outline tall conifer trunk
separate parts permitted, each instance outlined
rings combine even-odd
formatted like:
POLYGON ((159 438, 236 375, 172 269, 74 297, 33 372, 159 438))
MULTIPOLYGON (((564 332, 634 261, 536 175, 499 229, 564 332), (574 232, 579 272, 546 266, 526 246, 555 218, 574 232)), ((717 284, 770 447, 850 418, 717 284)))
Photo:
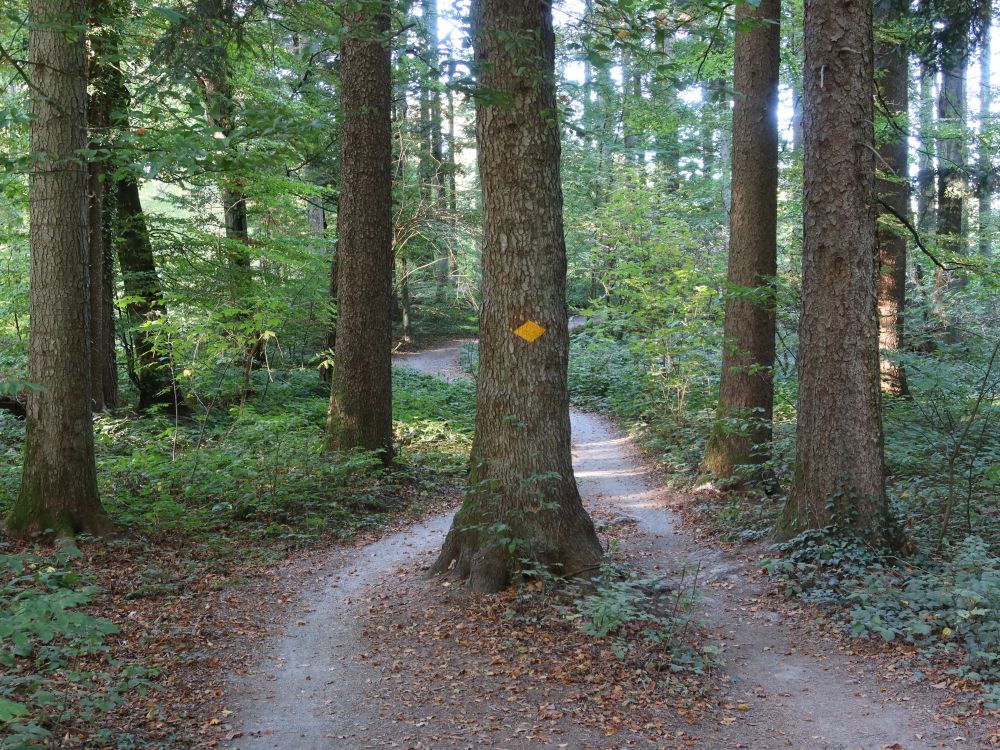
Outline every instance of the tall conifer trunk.
POLYGON ((763 0, 758 7, 738 4, 735 67, 735 105, 733 116, 732 201, 727 282, 730 287, 726 305, 724 329, 725 337, 717 423, 707 449, 706 469, 719 476, 730 476, 737 465, 767 460, 771 438, 776 318, 772 279, 776 273, 778 154, 777 98, 780 61, 780 0, 763 0))
POLYGON ((567 382, 568 318, 565 297, 567 263, 563 228, 559 133, 554 83, 554 36, 550 3, 534 0, 474 0, 472 10, 475 59, 480 88, 491 96, 476 99, 476 124, 484 215, 483 271, 477 411, 467 499, 457 515, 433 570, 468 580, 472 589, 485 593, 507 586, 523 558, 529 558, 561 575, 574 575, 591 571, 603 554, 592 523, 583 507, 572 470, 567 382))
MULTIPOLYGON (((885 179, 878 180, 876 186, 880 199, 892 208, 898 216, 907 217, 910 210, 907 125, 908 101, 908 62, 905 48, 899 44, 880 44, 876 51, 876 71, 881 103, 886 109, 885 115, 891 123, 886 140, 879 147, 880 165, 886 172, 885 179)), ((887 216, 880 221, 877 237, 878 241, 880 268, 878 295, 880 349, 890 354, 880 359, 881 385, 886 394, 900 395, 908 392, 903 367, 892 359, 892 355, 902 348, 904 321, 907 240, 900 230, 897 219, 887 216)), ((909 4, 906 0, 877 0, 876 11, 878 18, 888 22, 897 21, 906 14, 909 4)))
POLYGON ((978 250, 981 258, 989 258, 992 254, 993 219, 992 202, 996 180, 992 170, 993 154, 982 138, 990 122, 992 104, 994 100, 991 76, 991 66, 992 53, 990 20, 992 16, 993 3, 988 1, 984 5, 983 13, 986 25, 984 29, 979 58, 980 76, 980 125, 979 129, 977 197, 978 201, 978 250))
MULTIPOLYGON (((937 112, 939 123, 937 150, 938 161, 937 230, 939 244, 945 251, 945 260, 956 260, 967 253, 965 216, 968 185, 966 136, 964 130, 967 114, 967 76, 970 51, 969 42, 970 20, 967 14, 959 13, 948 23, 953 27, 947 37, 950 41, 942 52, 941 85, 938 97, 937 112)), ((945 342, 954 343, 960 339, 960 321, 956 311, 949 309, 949 296, 967 284, 967 276, 964 271, 948 271, 937 268, 934 282, 934 299, 938 319, 945 342)))
POLYGON ((344 15, 345 32, 341 44, 342 76, 342 135, 341 192, 338 217, 338 312, 335 360, 327 428, 328 446, 338 450, 362 449, 379 451, 387 461, 392 455, 391 327, 389 303, 392 290, 393 247, 391 204, 391 91, 390 52, 385 38, 389 27, 389 5, 381 0, 362 2, 359 10, 344 15))
POLYGON ((877 310, 876 223, 873 105, 873 37, 872 0, 806 0, 804 30, 804 229, 797 438, 793 486, 778 531, 782 537, 835 522, 876 544, 895 538, 884 490, 877 310))
POLYGON ((31 88, 30 150, 36 158, 30 177, 30 297, 29 380, 39 388, 28 395, 23 469, 19 494, 7 522, 10 532, 25 534, 50 530, 60 533, 105 533, 111 526, 98 496, 91 408, 90 298, 87 225, 87 168, 78 155, 87 146, 85 42, 79 31, 85 20, 86 0, 31 0, 29 7, 29 64, 31 88))

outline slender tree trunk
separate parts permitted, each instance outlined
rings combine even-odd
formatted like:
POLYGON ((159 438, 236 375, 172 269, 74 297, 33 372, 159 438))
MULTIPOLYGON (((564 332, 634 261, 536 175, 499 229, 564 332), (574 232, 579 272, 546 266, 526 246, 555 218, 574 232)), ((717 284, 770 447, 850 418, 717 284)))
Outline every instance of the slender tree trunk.
POLYGON ((643 158, 641 145, 642 133, 639 114, 645 106, 642 90, 642 75, 632 54, 623 49, 621 56, 622 84, 622 120, 624 147, 627 156, 634 165, 641 166, 643 158))
POLYGON ((736 9, 735 106, 733 113, 732 205, 730 216, 730 242, 727 281, 730 291, 726 302, 723 358, 718 419, 707 449, 706 468, 717 476, 729 477, 738 465, 762 462, 769 457, 773 408, 773 370, 775 354, 776 315, 772 281, 776 273, 778 150, 777 102, 780 61, 780 0, 764 0, 756 7, 741 3, 736 9))
POLYGON ((937 198, 935 158, 936 154, 934 102, 935 98, 935 73, 926 65, 922 65, 919 82, 919 150, 917 180, 916 225, 924 233, 931 232, 936 225, 937 198))
POLYGON ((454 93, 450 88, 447 94, 448 107, 447 112, 448 123, 447 148, 448 207, 452 223, 457 223, 458 200, 457 191, 457 150, 456 123, 454 93))
POLYGON ((91 308, 91 367, 94 411, 118 407, 118 388, 114 322, 114 270, 112 248, 108 241, 110 233, 105 225, 107 194, 111 113, 116 76, 121 76, 117 70, 118 34, 116 27, 120 10, 114 0, 88 0, 88 38, 90 49, 88 76, 92 92, 88 108, 88 124, 90 131, 90 150, 97 155, 89 165, 88 201, 88 238, 90 250, 91 308))
POLYGON ((507 585, 525 557, 569 577, 593 570, 603 554, 592 523, 581 502, 572 470, 567 382, 568 318, 565 299, 566 255, 562 215, 559 126, 555 119, 554 38, 551 5, 537 0, 473 0, 473 39, 480 86, 498 94, 501 101, 477 99, 477 136, 484 211, 483 292, 476 425, 467 498, 456 517, 433 571, 467 579, 473 591, 496 591, 507 585))
POLYGON ((97 485, 91 405, 90 299, 87 224, 87 168, 78 155, 87 146, 85 38, 75 30, 84 24, 86 0, 33 0, 29 3, 30 149, 36 160, 30 175, 29 200, 31 261, 30 294, 29 381, 39 387, 28 394, 25 444, 20 491, 7 522, 11 533, 28 534, 50 530, 60 533, 107 533, 111 524, 100 502, 97 485))
MULTIPOLYGON (((105 254, 103 244, 104 235, 103 226, 104 205, 103 164, 93 162, 88 165, 88 270, 90 282, 90 307, 91 397, 92 407, 95 412, 103 412, 109 406, 105 399, 105 383, 107 349, 114 343, 105 341, 104 315, 112 301, 104 299, 105 254)), ((92 141, 89 147, 93 150, 96 144, 92 141)))
POLYGON ((159 328, 166 315, 161 282, 157 271, 153 249, 141 203, 138 184, 131 176, 116 180, 117 216, 116 228, 118 237, 117 248, 125 296, 130 299, 125 309, 132 340, 133 360, 131 376, 139 395, 138 408, 141 412, 156 404, 177 407, 179 398, 171 367, 171 346, 159 328))
POLYGON ((89 148, 96 156, 88 166, 87 204, 87 239, 90 249, 90 369, 93 406, 97 412, 118 406, 118 390, 117 373, 113 364, 115 360, 113 266, 108 266, 109 254, 105 242, 106 231, 104 226, 107 162, 109 154, 106 145, 110 123, 108 88, 109 69, 112 65, 108 53, 118 47, 109 37, 116 34, 112 4, 106 0, 88 0, 87 39, 90 50, 87 73, 92 92, 87 107, 87 122, 90 140, 89 148), (105 284, 105 277, 111 277, 112 284, 105 284))
MULTIPOLYGON (((876 79, 879 83, 879 100, 886 110, 884 114, 891 124, 887 138, 879 147, 880 165, 886 172, 884 179, 877 180, 876 187, 880 199, 902 217, 907 217, 910 211, 907 120, 908 108, 908 63, 906 50, 901 44, 880 44, 876 51, 876 79)), ((881 384, 884 392, 895 395, 906 394, 907 386, 903 367, 892 357, 902 349, 904 322, 907 240, 900 230, 898 220, 883 215, 877 234, 880 268, 878 295, 880 349, 885 353, 880 360, 881 384)), ((879 18, 889 22, 905 17, 909 6, 908 0, 876 0, 876 13, 879 18)))
MULTIPOLYGON (((142 411, 154 405, 178 406, 178 395, 171 368, 171 348, 167 337, 162 335, 158 325, 167 317, 162 288, 136 179, 128 174, 130 166, 122 163, 111 140, 110 157, 104 185, 104 210, 102 220, 107 271, 112 265, 111 254, 117 254, 125 296, 130 299, 124 310, 132 345, 128 364, 129 376, 138 392, 138 409, 142 411)), ((103 28, 100 59, 105 61, 100 68, 102 107, 107 116, 108 139, 130 127, 131 98, 122 70, 119 26, 129 4, 113 0, 95 0, 109 20, 103 28)), ((109 336, 113 337, 113 320, 105 320, 110 327, 109 336)), ((105 284, 110 286, 111 278, 105 273, 105 284)))
MULTIPOLYGON (((235 98, 234 75, 230 49, 237 23, 233 0, 197 0, 197 10, 192 31, 196 58, 192 63, 203 93, 208 123, 227 140, 237 131, 237 107, 235 98)), ((253 276, 246 191, 242 178, 226 174, 221 177, 219 186, 222 202, 225 236, 224 254, 231 306, 241 311, 232 320, 232 332, 245 341, 244 386, 248 390, 250 373, 261 348, 259 331, 254 330, 249 320, 253 303, 253 276)), ((232 156, 235 163, 239 155, 233 147, 232 156)))
MULTIPOLYGON (((438 51, 439 38, 437 0, 422 0, 422 13, 426 39, 427 60, 432 80, 424 84, 428 101, 428 135, 433 182, 434 202, 438 212, 445 210, 447 203, 444 152, 444 138, 442 118, 441 93, 438 89, 440 72, 440 63, 438 51)), ((443 302, 447 295, 450 286, 449 259, 447 243, 439 241, 435 244, 436 260, 434 268, 435 276, 435 298, 437 302, 443 302)))
POLYGON ((409 267, 405 252, 400 257, 399 272, 400 276, 398 297, 401 317, 401 325, 402 341, 406 344, 410 344, 414 341, 412 323, 412 308, 409 279, 409 267))
POLYGON ((336 450, 362 449, 379 451, 387 462, 392 456, 391 327, 389 303, 392 289, 393 247, 391 204, 391 103, 392 95, 390 53, 385 37, 389 26, 389 4, 383 0, 370 0, 344 17, 345 31, 341 41, 342 91, 342 151, 341 194, 338 218, 338 311, 336 353, 327 428, 328 446, 336 450))
MULTIPOLYGON (((679 122, 676 112, 678 104, 677 94, 673 82, 667 75, 654 75, 654 87, 656 102, 662 110, 662 115, 658 120, 656 134, 656 152, 655 161, 664 190, 669 193, 675 192, 680 187, 680 135, 679 122)), ((665 59, 670 59, 670 46, 665 41, 662 53, 665 59)))
POLYGON ((895 538, 884 490, 876 280, 876 221, 873 108, 873 37, 871 0, 806 0, 804 28, 804 230, 797 439, 794 481, 778 531, 779 537, 836 523, 876 544, 895 538))
MULTIPOLYGON (((938 101, 939 134, 937 144, 938 168, 938 194, 937 231, 939 243, 947 260, 954 260, 966 255, 965 218, 966 198, 968 189, 966 136, 964 130, 967 113, 967 99, 966 84, 969 56, 969 21, 963 14, 954 22, 963 25, 953 36, 956 40, 951 48, 945 51, 941 74, 942 80, 938 101)), ((935 274, 934 297, 938 318, 945 342, 956 343, 960 338, 960 323, 956 311, 947 309, 950 295, 968 284, 965 272, 945 271, 939 268, 935 274)))
POLYGON ((981 258, 990 258, 992 254, 993 217, 992 206, 994 187, 996 181, 992 172, 992 161, 993 155, 986 144, 986 132, 991 120, 991 110, 994 98, 991 83, 991 57, 992 53, 991 34, 992 2, 986 2, 984 9, 985 26, 979 56, 980 78, 980 124, 979 129, 977 197, 978 201, 978 251, 981 258))

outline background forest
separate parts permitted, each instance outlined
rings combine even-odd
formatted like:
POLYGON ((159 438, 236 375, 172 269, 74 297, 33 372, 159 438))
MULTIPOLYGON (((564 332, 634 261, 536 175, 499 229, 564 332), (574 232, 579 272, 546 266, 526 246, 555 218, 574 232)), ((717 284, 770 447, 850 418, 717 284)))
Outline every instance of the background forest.
MULTIPOLYGON (((473 388, 397 369, 393 379, 395 468, 387 471, 372 452, 327 453, 324 430, 337 325, 337 218, 341 197, 340 4, 328 0, 90 0, 87 21, 90 179, 92 310, 95 431, 99 492, 130 561, 100 587, 156 604, 202 586, 199 570, 228 577, 245 564, 263 565, 315 540, 348 537, 395 514, 433 506, 464 478, 475 409, 473 388)), ((735 8, 731 3, 646 0, 577 0, 555 4, 557 78, 570 312, 586 321, 572 333, 568 385, 574 406, 612 415, 633 430, 678 487, 697 489, 697 514, 729 542, 764 541, 779 522, 794 475, 802 272, 803 184, 802 0, 781 3, 776 272, 766 285, 776 304, 773 416, 767 450, 720 470, 705 459, 714 436, 758 430, 762 414, 719 415, 726 300, 761 293, 727 281, 731 188, 735 8)), ((915 644, 1000 706, 1000 331, 996 301, 1000 107, 990 75, 1000 64, 990 42, 997 15, 989 0, 876 2, 876 162, 884 199, 879 218, 883 249, 894 241, 895 283, 880 290, 884 442, 889 505, 909 541, 889 557, 832 524, 782 543, 766 566, 791 594, 826 607, 848 633, 915 644)), ((395 2, 392 15, 393 345, 399 352, 477 336, 483 223, 475 135, 475 87, 464 2, 395 2)), ((134 685, 156 683, 164 670, 132 652, 111 666, 99 655, 115 625, 87 608, 103 595, 89 583, 119 552, 49 548, 1 539, 0 630, 0 724, 26 745, 109 710, 134 685)), ((36 157, 28 146, 27 2, 3 0, 0 20, 0 515, 11 511, 21 480, 29 329, 28 174, 36 157)), ((467 368, 476 370, 476 346, 467 344, 467 368)))

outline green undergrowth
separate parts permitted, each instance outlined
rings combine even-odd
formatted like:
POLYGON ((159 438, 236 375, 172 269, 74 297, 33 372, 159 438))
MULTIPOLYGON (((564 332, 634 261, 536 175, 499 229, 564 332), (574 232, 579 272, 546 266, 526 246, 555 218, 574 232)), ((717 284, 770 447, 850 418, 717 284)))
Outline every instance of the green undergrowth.
MULTIPOLYGON (((2 750, 45 746, 61 741, 60 747, 190 747, 185 737, 145 740, 142 729, 127 732, 105 715, 118 710, 125 697, 157 689, 158 671, 147 665, 175 659, 169 640, 164 642, 167 653, 144 650, 118 653, 111 647, 122 602, 128 608, 160 612, 167 629, 200 601, 214 602, 219 593, 213 587, 235 585, 256 565, 265 567, 292 548, 349 536, 399 515, 419 512, 454 494, 465 471, 474 418, 474 394, 468 382, 450 384, 405 368, 394 371, 394 403, 397 458, 388 469, 368 453, 330 454, 323 449, 327 394, 313 369, 256 373, 255 394, 245 400, 199 401, 188 416, 178 420, 166 414, 137 415, 127 410, 95 418, 96 445, 101 496, 122 537, 113 541, 82 540, 83 558, 74 546, 30 547, 0 538, 0 744, 2 750)), ((16 495, 24 424, 0 416, 0 514, 7 513, 16 495)))
MULTIPOLYGON (((918 664, 943 668, 953 677, 982 685, 985 703, 989 709, 1000 710, 1000 559, 979 536, 967 536, 938 556, 917 555, 904 560, 888 558, 854 538, 842 535, 836 527, 804 533, 774 548, 775 557, 765 561, 762 568, 775 578, 787 594, 826 608, 840 631, 853 636, 915 645, 918 664)), ((916 679, 923 679, 923 672, 916 671, 916 679)))
MULTIPOLYGON (((72 560, 80 555, 76 547, 66 546, 45 552, 36 550, 20 554, 0 554, 0 739, 3 750, 52 746, 73 729, 87 724, 121 704, 127 693, 149 691, 156 672, 141 664, 118 664, 109 654, 108 639, 119 631, 111 621, 85 610, 100 591, 73 568, 72 560)), ((113 731, 96 731, 89 740, 94 747, 111 743, 113 731)))
MULTIPOLYGON (((466 383, 450 384, 401 368, 394 373, 395 422, 399 454, 394 466, 382 469, 376 457, 364 453, 330 454, 323 449, 327 394, 313 370, 271 371, 245 402, 203 401, 189 416, 179 419, 165 413, 141 416, 128 412, 99 416, 94 420, 101 496, 116 525, 130 533, 181 533, 189 537, 276 540, 284 544, 304 542, 322 535, 347 536, 404 508, 413 493, 403 489, 429 490, 438 480, 447 481, 461 474, 469 445, 474 412, 473 394, 466 383)), ((0 515, 7 512, 16 496, 23 425, 7 417, 0 424, 0 515)))

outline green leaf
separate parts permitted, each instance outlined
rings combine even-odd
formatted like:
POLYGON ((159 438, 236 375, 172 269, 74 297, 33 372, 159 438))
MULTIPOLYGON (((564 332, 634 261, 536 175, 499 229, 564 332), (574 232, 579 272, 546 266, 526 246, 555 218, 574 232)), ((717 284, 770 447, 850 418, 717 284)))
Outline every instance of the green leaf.
POLYGON ((0 722, 8 723, 13 719, 17 717, 26 715, 28 711, 27 707, 23 704, 8 700, 4 698, 0 698, 0 722))

